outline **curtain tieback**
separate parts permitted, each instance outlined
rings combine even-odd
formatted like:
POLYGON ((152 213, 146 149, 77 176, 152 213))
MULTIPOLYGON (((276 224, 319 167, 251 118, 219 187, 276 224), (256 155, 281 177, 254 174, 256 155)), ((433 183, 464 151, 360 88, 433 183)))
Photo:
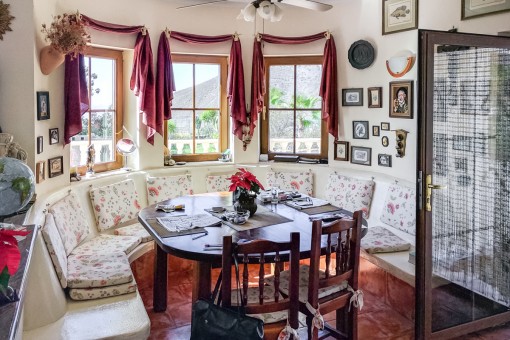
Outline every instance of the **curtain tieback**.
POLYGON ((239 35, 236 31, 233 35, 233 40, 235 41, 239 41, 239 35))
POLYGON ((147 35, 147 29, 144 25, 143 27, 140 28, 142 29, 140 29, 143 36, 147 35))
POLYGON ((278 335, 278 340, 290 340, 292 335, 294 340, 300 340, 299 335, 296 329, 293 329, 289 324, 287 319, 287 324, 278 335))
POLYGON ((361 310, 363 306, 363 291, 361 290, 354 291, 352 287, 348 286, 347 289, 349 292, 353 293, 353 295, 350 300, 349 307, 349 312, 352 304, 355 308, 359 308, 359 310, 361 310))
POLYGON ((320 313, 320 307, 319 303, 317 309, 315 309, 310 305, 308 301, 306 303, 306 307, 311 314, 313 314, 312 329, 316 328, 320 330, 324 330, 324 321, 323 317, 320 313))
POLYGON ((331 33, 329 30, 324 33, 326 39, 330 39, 331 35, 331 33))

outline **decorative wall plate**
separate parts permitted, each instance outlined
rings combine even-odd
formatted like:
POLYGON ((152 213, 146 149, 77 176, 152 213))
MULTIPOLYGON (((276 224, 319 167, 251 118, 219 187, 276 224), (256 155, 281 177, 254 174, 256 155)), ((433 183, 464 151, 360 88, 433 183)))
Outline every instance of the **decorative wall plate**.
POLYGON ((11 16, 9 10, 9 4, 4 4, 2 0, 0 0, 0 40, 3 40, 3 35, 8 31, 13 31, 10 27, 11 20, 15 18, 16 17, 11 16))
POLYGON ((348 57, 349 61, 354 68, 359 69, 363 69, 369 67, 373 63, 375 56, 375 52, 373 47, 368 41, 360 40, 353 43, 350 47, 348 53, 348 57))

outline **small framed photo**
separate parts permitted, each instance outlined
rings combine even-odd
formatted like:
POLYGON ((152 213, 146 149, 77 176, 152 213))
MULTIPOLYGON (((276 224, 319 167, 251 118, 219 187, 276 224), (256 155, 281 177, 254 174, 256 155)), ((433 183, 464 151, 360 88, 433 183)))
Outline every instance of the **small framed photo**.
POLYGON ((45 179, 45 168, 46 162, 44 161, 40 161, 36 163, 36 183, 40 183, 44 181, 45 179))
POLYGON ((415 29, 418 27, 418 0, 383 0, 382 13, 382 34, 384 35, 415 29))
POLYGON ((510 10, 510 0, 462 0, 462 11, 461 20, 464 20, 487 15, 508 11, 510 10))
POLYGON ((51 128, 53 129, 49 129, 49 143, 50 145, 57 144, 59 141, 59 129, 57 128, 51 128))
POLYGON ((378 154, 378 164, 379 166, 388 167, 392 167, 391 160, 392 162, 392 156, 388 154, 378 154))
POLYGON ((37 154, 41 154, 43 151, 43 136, 38 136, 36 140, 37 140, 37 154))
POLYGON ((351 88, 347 89, 342 89, 342 106, 363 106, 363 89, 361 88, 351 88))
POLYGON ((58 156, 60 157, 56 157, 48 159, 48 172, 49 178, 52 178, 63 174, 63 156, 58 156))
POLYGON ((39 91, 36 93, 37 99, 37 120, 46 120, 50 118, 50 111, 49 92, 47 91, 39 91))
POLYGON ((349 142, 343 141, 335 141, 335 149, 334 151, 335 155, 334 159, 336 160, 343 161, 348 161, 349 159, 349 142))
POLYGON ((381 108, 382 106, 382 87, 372 87, 367 89, 368 99, 368 107, 371 108, 381 108))
POLYGON ((412 119, 413 117, 412 102, 413 104, 413 81, 399 81, 397 82, 390 82, 390 107, 389 116, 393 118, 403 118, 412 119))
POLYGON ((367 121, 353 121, 353 139, 369 139, 369 122, 367 121))
POLYGON ((387 136, 383 136, 381 139, 382 146, 384 147, 388 147, 389 145, 389 138, 387 136))
POLYGON ((380 129, 379 125, 375 125, 373 126, 372 127, 372 135, 375 136, 380 136, 380 129))
POLYGON ((381 122, 381 130, 384 131, 389 131, 390 129, 390 123, 388 122, 381 122))
POLYGON ((355 164, 371 166, 371 155, 372 149, 368 147, 364 147, 352 146, 351 149, 351 163, 355 164))

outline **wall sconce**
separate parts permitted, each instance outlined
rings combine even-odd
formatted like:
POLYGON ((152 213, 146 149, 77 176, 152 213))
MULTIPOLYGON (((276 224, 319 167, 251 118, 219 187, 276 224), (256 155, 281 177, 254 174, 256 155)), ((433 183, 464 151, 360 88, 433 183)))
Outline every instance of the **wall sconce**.
POLYGON ((406 50, 398 53, 398 55, 392 57, 386 61, 386 65, 388 73, 395 78, 399 78, 403 76, 411 70, 414 64, 415 59, 415 55, 410 51, 406 50))
POLYGON ((405 156, 406 142, 408 131, 401 129, 397 129, 396 131, 395 129, 396 137, 396 148, 397 152, 396 157, 402 158, 405 156))

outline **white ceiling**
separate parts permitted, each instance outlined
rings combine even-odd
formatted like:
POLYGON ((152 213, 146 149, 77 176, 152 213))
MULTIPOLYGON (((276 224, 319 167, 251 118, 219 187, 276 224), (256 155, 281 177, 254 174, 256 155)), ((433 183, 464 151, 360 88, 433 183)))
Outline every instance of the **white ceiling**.
MULTIPOLYGON (((228 0, 224 1, 218 2, 204 5, 204 7, 209 6, 218 6, 235 7, 240 8, 253 1, 254 0, 228 0)), ((161 0, 168 3, 175 4, 175 7, 195 5, 203 4, 216 0, 161 0)), ((311 1, 316 2, 334 5, 342 0, 313 0, 311 1)), ((285 0, 282 1, 284 2, 278 5, 285 5, 285 0)))

